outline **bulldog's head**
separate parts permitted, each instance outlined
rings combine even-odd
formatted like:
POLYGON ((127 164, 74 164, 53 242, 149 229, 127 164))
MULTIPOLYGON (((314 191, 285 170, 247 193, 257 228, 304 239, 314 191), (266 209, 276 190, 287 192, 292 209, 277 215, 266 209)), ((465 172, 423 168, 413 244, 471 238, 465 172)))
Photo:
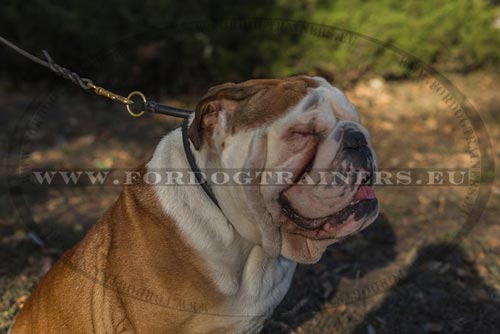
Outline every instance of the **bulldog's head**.
POLYGON ((301 263, 317 262, 328 245, 359 231, 373 222, 378 214, 378 205, 374 194, 371 174, 377 169, 375 155, 370 145, 370 137, 368 131, 360 125, 356 110, 341 91, 319 77, 298 76, 284 79, 268 79, 252 80, 237 84, 229 83, 211 88, 198 105, 189 130, 189 136, 206 168, 230 171, 234 175, 235 169, 248 177, 230 185, 212 186, 225 214, 239 233, 250 242, 263 245, 264 249, 273 256, 281 255, 301 263))

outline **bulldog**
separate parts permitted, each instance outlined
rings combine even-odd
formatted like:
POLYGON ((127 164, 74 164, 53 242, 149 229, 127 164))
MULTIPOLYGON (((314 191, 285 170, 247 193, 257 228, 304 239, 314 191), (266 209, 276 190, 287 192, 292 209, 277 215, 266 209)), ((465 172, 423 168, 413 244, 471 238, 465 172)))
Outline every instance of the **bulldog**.
POLYGON ((153 184, 140 177, 124 187, 119 199, 90 230, 82 241, 65 253, 38 285, 18 315, 11 333, 152 333, 259 333, 265 321, 284 297, 289 287, 297 263, 309 264, 318 261, 328 245, 354 234, 372 223, 378 214, 378 206, 369 175, 376 170, 376 160, 368 131, 361 125, 355 108, 341 91, 319 77, 296 76, 282 79, 258 79, 237 84, 227 83, 211 88, 198 104, 195 111, 183 128, 172 131, 161 140, 151 159, 140 171, 140 175, 159 170, 190 170, 189 156, 200 170, 235 171, 265 171, 247 182, 213 183, 186 185, 153 184))

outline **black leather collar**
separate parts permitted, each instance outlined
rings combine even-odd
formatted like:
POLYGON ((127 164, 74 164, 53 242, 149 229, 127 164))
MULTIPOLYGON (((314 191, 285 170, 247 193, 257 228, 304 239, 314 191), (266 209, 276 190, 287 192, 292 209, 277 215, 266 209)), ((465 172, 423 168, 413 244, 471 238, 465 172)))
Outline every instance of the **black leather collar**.
POLYGON ((196 180, 207 195, 218 208, 221 209, 216 197, 197 165, 191 149, 191 146, 188 134, 189 122, 189 117, 193 112, 189 110, 181 109, 156 103, 152 101, 146 101, 143 108, 149 112, 167 115, 184 119, 182 126, 182 138, 185 155, 192 171, 194 172, 196 180))
POLYGON ((188 162, 192 171, 194 172, 196 180, 207 195, 218 208, 221 209, 216 197, 197 165, 191 149, 191 146, 188 134, 189 122, 189 117, 193 112, 189 110, 181 109, 156 103, 152 101, 146 101, 143 108, 149 112, 167 115, 184 119, 182 126, 182 138, 184 151, 188 162))
POLYGON ((191 146, 188 134, 188 129, 189 123, 188 119, 184 119, 182 126, 182 138, 185 154, 191 169, 194 172, 196 180, 201 186, 207 195, 218 208, 221 209, 219 204, 213 192, 197 165, 193 154, 191 148, 191 146))

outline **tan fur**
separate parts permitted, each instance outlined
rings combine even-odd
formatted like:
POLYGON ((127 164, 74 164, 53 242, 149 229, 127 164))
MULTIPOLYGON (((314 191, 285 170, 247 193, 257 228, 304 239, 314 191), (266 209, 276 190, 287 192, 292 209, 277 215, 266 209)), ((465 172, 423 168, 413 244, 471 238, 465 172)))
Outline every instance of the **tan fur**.
POLYGON ((318 86, 318 81, 306 76, 297 76, 281 79, 261 79, 249 80, 238 84, 228 83, 213 87, 208 92, 197 105, 195 117, 189 131, 190 138, 196 149, 200 148, 203 141, 210 140, 210 134, 213 129, 211 125, 217 122, 204 120, 208 114, 214 116, 222 109, 231 111, 231 130, 232 134, 243 129, 254 129, 281 116, 302 99, 307 93, 309 88, 314 88, 318 86))
MULTIPOLYGON (((67 333, 167 333, 177 334, 198 332, 209 321, 213 321, 213 317, 205 313, 217 313, 223 302, 223 298, 217 291, 198 255, 187 245, 174 224, 160 209, 156 196, 150 186, 139 184, 126 186, 118 200, 89 232, 84 239, 66 253, 35 289, 18 316, 13 330, 14 334, 34 333, 38 334, 67 333)), ((221 330, 216 333, 226 332, 221 330)))

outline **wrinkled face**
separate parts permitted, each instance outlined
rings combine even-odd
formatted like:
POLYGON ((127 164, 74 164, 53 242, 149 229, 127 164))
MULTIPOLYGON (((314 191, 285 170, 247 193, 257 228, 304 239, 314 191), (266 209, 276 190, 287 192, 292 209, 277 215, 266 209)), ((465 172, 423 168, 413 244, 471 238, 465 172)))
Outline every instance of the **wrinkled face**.
POLYGON ((190 129, 191 140, 206 161, 205 166, 230 171, 249 171, 246 181, 223 186, 212 186, 226 215, 239 233, 250 242, 262 244, 271 255, 281 255, 301 263, 312 263, 318 261, 327 246, 359 231, 373 222, 378 214, 378 206, 373 189, 372 174, 376 168, 375 155, 370 145, 370 138, 367 130, 361 126, 355 109, 342 92, 328 84, 323 78, 302 76, 283 79, 253 80, 238 84, 225 84, 212 89, 198 106, 196 116, 190 129))

